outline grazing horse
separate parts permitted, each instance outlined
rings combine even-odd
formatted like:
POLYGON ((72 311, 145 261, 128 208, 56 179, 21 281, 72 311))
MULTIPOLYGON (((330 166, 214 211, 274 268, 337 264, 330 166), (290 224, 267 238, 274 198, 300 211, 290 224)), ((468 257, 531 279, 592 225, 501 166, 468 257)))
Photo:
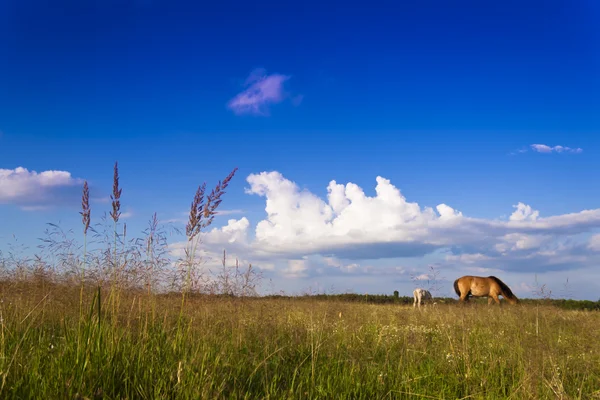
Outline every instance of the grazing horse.
POLYGON ((464 276, 454 281, 454 288, 456 293, 460 298, 460 302, 464 302, 469 300, 469 296, 476 297, 488 297, 488 306, 494 299, 497 304, 500 304, 499 295, 501 295, 510 303, 514 305, 518 303, 518 299, 507 285, 498 278, 494 276, 485 277, 473 276, 464 276))
POLYGON ((422 301, 424 300, 432 300, 432 296, 430 292, 427 290, 420 288, 416 288, 413 292, 414 300, 413 307, 416 307, 417 303, 420 308, 422 301))

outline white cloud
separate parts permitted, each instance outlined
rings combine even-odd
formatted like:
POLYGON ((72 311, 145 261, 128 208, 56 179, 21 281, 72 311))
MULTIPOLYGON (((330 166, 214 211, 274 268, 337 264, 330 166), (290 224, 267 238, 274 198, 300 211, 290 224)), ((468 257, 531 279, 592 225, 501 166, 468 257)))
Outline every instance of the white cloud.
POLYGON ((33 205, 29 206, 21 206, 20 208, 24 211, 44 211, 50 209, 51 207, 47 205, 33 205))
POLYGON ((293 259, 288 261, 287 269, 285 267, 282 271, 283 276, 290 278, 294 278, 305 277, 307 276, 308 264, 308 260, 304 259, 296 260, 298 259, 293 259))
MULTIPOLYGON (((353 253, 356 258, 377 258, 377 251, 393 253, 397 256, 415 253, 428 253, 439 247, 475 244, 493 238, 494 244, 507 241, 506 234, 572 234, 584 232, 593 227, 600 227, 600 209, 544 218, 540 218, 540 212, 520 202, 508 221, 478 219, 466 217, 460 212, 445 204, 436 206, 437 213, 430 207, 420 207, 417 203, 407 201, 400 191, 385 178, 377 177, 376 196, 372 197, 366 196, 360 187, 352 183, 344 185, 331 181, 328 187, 328 202, 308 191, 303 190, 277 172, 251 174, 247 179, 251 186, 246 192, 265 197, 267 217, 256 225, 254 246, 266 252, 279 253, 353 253), (361 250, 368 254, 360 255, 361 250)), ((523 237, 517 246, 525 247, 523 237)), ((391 255, 381 254, 385 258, 391 255)))
POLYGON ((427 274, 422 274, 417 276, 416 277, 415 275, 414 280, 425 281, 429 280, 432 278, 427 274))
POLYGON ((225 227, 218 228, 214 228, 207 234, 203 236, 203 241, 208 244, 219 244, 226 243, 230 245, 236 243, 241 243, 243 246, 247 241, 248 229, 250 225, 248 218, 244 217, 239 220, 230 219, 225 227))
POLYGON ((556 153, 564 153, 579 154, 583 152, 583 148, 573 148, 565 146, 558 145, 554 146, 550 146, 545 144, 531 144, 531 145, 515 150, 509 153, 509 155, 515 155, 525 153, 527 153, 529 149, 535 152, 547 154, 556 153))
POLYGON ((428 224, 452 227, 463 216, 444 204, 438 208, 443 215, 439 216, 430 208, 421 209, 417 203, 407 202, 400 192, 385 178, 377 177, 376 197, 367 197, 359 186, 350 182, 345 186, 331 181, 328 187, 328 202, 307 191, 300 191, 296 184, 286 179, 278 172, 263 173, 250 175, 246 180, 251 184, 248 193, 266 197, 266 206, 267 218, 257 224, 255 232, 257 246, 264 252, 276 253, 312 253, 347 251, 361 251, 360 246, 367 246, 377 251, 389 251, 388 245, 395 245, 401 243, 428 246, 436 246, 435 240, 426 240, 428 224))
POLYGON ((213 229, 201 236, 208 249, 217 253, 224 248, 242 255, 258 265, 268 265, 272 272, 288 278, 371 276, 383 276, 386 283, 409 280, 405 271, 414 271, 413 275, 424 277, 425 265, 436 260, 453 275, 465 270, 498 271, 522 273, 546 271, 564 271, 589 267, 600 260, 600 239, 596 236, 590 240, 581 238, 600 227, 600 209, 586 210, 576 213, 543 217, 539 211, 524 203, 518 203, 508 220, 472 218, 446 204, 440 204, 434 207, 422 207, 418 203, 409 201, 387 178, 376 177, 375 196, 367 196, 361 187, 351 182, 342 184, 332 181, 328 184, 326 197, 320 197, 307 190, 303 190, 277 171, 249 174, 247 193, 265 198, 265 218, 252 227, 247 218, 230 219, 224 227, 213 229))
POLYGON ((533 144, 530 146, 533 151, 541 153, 554 153, 552 152, 561 153, 581 153, 583 150, 580 148, 572 148, 564 146, 558 145, 554 146, 550 146, 543 144, 533 144))
POLYGON ((542 244, 552 239, 552 236, 536 235, 532 235, 517 233, 510 233, 499 238, 500 242, 495 245, 495 248, 498 252, 503 254, 509 251, 527 250, 540 248, 542 244))
POLYGON ((231 215, 240 214, 244 213, 244 210, 238 209, 233 209, 229 210, 225 209, 223 210, 219 210, 215 213, 218 215, 223 215, 221 216, 227 215, 231 215))
POLYGON ((464 264, 474 264, 489 260, 491 257, 484 254, 478 253, 471 254, 464 253, 464 254, 453 255, 453 254, 448 255, 444 258, 448 261, 457 262, 464 264))
POLYGON ((600 234, 594 234, 590 239, 588 244, 588 248, 594 251, 600 252, 600 234))
POLYGON ((55 204, 64 200, 64 191, 82 184, 84 180, 72 177, 70 172, 51 170, 41 172, 31 171, 22 167, 18 167, 14 169, 0 169, 0 203, 9 203, 19 205, 29 210, 40 209, 49 205, 50 203, 55 204))
POLYGON ((510 221, 523 221, 528 220, 535 221, 539 215, 539 211, 533 210, 530 206, 520 202, 516 205, 512 207, 517 208, 509 218, 510 221))

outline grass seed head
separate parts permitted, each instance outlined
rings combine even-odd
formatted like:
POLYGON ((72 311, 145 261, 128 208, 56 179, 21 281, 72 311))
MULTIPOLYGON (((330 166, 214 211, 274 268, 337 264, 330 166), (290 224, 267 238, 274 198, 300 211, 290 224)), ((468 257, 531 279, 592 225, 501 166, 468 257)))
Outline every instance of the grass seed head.
POLYGON ((86 234, 90 224, 90 218, 91 212, 89 202, 89 189, 87 181, 84 181, 83 191, 82 196, 82 212, 79 213, 82 215, 82 222, 84 226, 84 235, 86 234))
POLYGON ((118 221, 121 214, 120 209, 121 204, 120 203, 120 199, 122 191, 122 188, 119 188, 119 179, 118 166, 118 162, 115 162, 114 168, 113 183, 113 192, 111 196, 112 204, 112 210, 110 214, 116 224, 118 221))
POLYGON ((189 241, 204 229, 212 224, 214 217, 217 213, 217 209, 222 201, 222 197, 225 193, 225 191, 238 169, 236 166, 232 171, 223 181, 219 181, 216 186, 205 199, 206 184, 205 183, 198 188, 190 209, 189 221, 186 227, 186 234, 189 241))

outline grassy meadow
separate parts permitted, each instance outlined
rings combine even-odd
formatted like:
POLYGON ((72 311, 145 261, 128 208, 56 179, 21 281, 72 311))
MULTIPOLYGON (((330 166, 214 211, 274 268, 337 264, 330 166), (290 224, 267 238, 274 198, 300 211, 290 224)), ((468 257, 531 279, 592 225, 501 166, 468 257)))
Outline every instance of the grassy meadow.
POLYGON ((592 311, 573 311, 541 306, 492 307, 477 304, 463 308, 455 304, 431 306, 419 310, 407 305, 354 303, 305 299, 297 300, 203 296, 189 296, 182 307, 181 295, 154 296, 144 292, 122 293, 111 301, 110 290, 84 290, 41 282, 5 283, 1 286, 0 398, 143 399, 336 398, 371 399, 381 398, 506 399, 600 398, 600 314, 592 311))
POLYGON ((141 237, 131 237, 120 220, 121 189, 115 163, 111 212, 93 225, 87 182, 82 193, 82 237, 50 224, 38 253, 31 257, 14 249, 0 255, 0 399, 327 399, 338 398, 365 399, 600 399, 600 312, 587 310, 569 310, 542 302, 488 307, 478 302, 461 307, 450 300, 416 310, 405 299, 381 296, 349 296, 257 297, 260 274, 250 265, 228 264, 224 253, 221 269, 207 270, 199 256, 201 232, 210 226, 235 169, 209 193, 202 184, 195 193, 185 231, 186 247, 175 257, 167 240, 167 228, 153 215, 141 237))

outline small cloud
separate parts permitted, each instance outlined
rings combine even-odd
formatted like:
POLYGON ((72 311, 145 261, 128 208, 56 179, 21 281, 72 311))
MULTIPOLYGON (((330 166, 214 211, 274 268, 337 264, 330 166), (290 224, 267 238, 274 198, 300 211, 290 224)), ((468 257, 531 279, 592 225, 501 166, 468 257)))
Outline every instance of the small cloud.
POLYGON ((238 209, 233 209, 231 210, 220 210, 216 212, 216 215, 231 215, 240 214, 244 213, 244 210, 238 209))
MULTIPOLYGON (((178 212, 177 216, 170 218, 162 220, 163 223, 182 224, 187 224, 189 220, 189 211, 178 212)), ((225 209, 223 210, 218 210, 215 215, 219 216, 236 215, 243 214, 245 211, 241 209, 233 209, 229 210, 225 209)))
POLYGON ((22 167, 18 167, 14 169, 0 169, 0 203, 16 204, 29 211, 38 210, 48 207, 55 204, 61 204, 65 202, 76 198, 75 195, 80 193, 77 187, 83 183, 82 179, 72 177, 70 172, 65 171, 51 170, 41 172, 31 171, 22 167))
POLYGON ((445 257, 446 261, 455 262, 459 262, 463 264, 471 264, 478 263, 489 260, 490 258, 489 256, 479 253, 473 254, 464 254, 454 255, 450 254, 445 257))
MULTIPOLYGON (((288 95, 284 90, 284 83, 290 79, 290 76, 275 73, 267 76, 265 69, 257 69, 251 73, 244 85, 247 89, 235 96, 227 105, 236 115, 250 114, 262 116, 269 116, 269 106, 275 104, 280 103, 286 99, 288 95)), ((301 95, 297 95, 292 100, 296 106, 302 99, 301 95)))
POLYGON ((526 153, 530 149, 535 152, 547 154, 556 153, 567 153, 578 154, 583 152, 583 149, 579 148, 574 148, 558 145, 554 146, 550 146, 543 144, 532 144, 527 147, 523 147, 519 149, 513 151, 508 154, 510 155, 514 155, 526 153))
POLYGON ((531 209, 532 207, 521 202, 516 205, 512 205, 516 209, 509 218, 510 221, 535 221, 539 216, 539 211, 531 209))
POLYGON ((424 281, 429 280, 432 278, 427 274, 422 274, 414 277, 415 280, 419 280, 424 281))
POLYGON ((43 211, 47 210, 51 208, 50 206, 42 205, 34 205, 32 206, 21 206, 20 208, 24 211, 43 211))
POLYGON ((544 144, 532 144, 530 146, 533 151, 541 153, 554 153, 552 152, 559 153, 581 153, 583 150, 580 148, 572 148, 564 146, 557 145, 552 147, 544 144))

